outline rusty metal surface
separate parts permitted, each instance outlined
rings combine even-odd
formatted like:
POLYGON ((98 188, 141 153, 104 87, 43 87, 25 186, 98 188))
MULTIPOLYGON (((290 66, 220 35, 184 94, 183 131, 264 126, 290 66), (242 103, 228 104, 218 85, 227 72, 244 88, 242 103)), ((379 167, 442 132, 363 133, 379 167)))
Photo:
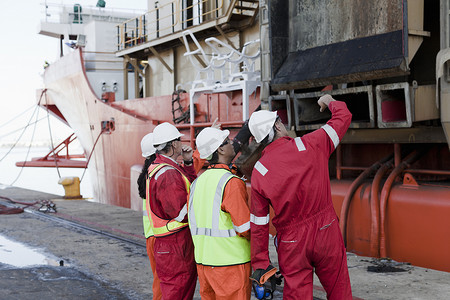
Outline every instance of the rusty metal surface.
MULTIPOLYGON (((390 32, 316 47, 289 53, 289 54, 272 81, 273 90, 293 89, 325 86, 331 84, 362 81, 405 75, 407 75, 409 71, 406 63, 403 32, 400 30, 390 32)), ((272 53, 272 55, 280 55, 277 53, 272 53)))
POLYGON ((399 0, 366 1, 352 0, 334 1, 330 0, 318 1, 308 1, 290 0, 288 9, 277 0, 271 6, 270 15, 271 33, 270 37, 272 70, 274 76, 272 82, 272 89, 276 91, 324 86, 330 84, 370 80, 407 75, 409 71, 406 57, 408 56, 407 41, 405 1, 399 0))
POLYGON ((351 112, 353 116, 350 128, 363 128, 374 127, 375 122, 373 87, 374 86, 369 85, 365 86, 355 87, 350 88, 336 89, 323 91, 294 94, 295 124, 297 130, 303 130, 316 129, 323 125, 325 122, 331 118, 331 113, 327 111, 321 113, 317 108, 317 104, 316 102, 322 95, 327 94, 332 95, 334 99, 344 101, 351 112))
POLYGON ((343 139, 341 143, 364 143, 415 143, 447 143, 447 141, 443 129, 440 127, 419 127, 415 128, 401 128, 395 129, 391 128, 385 129, 349 129, 343 139))
POLYGON ((289 51, 294 52, 307 49, 364 37, 400 30, 402 30, 403 24, 403 0, 386 0, 374 1, 346 0, 336 1, 332 0, 312 1, 289 0, 289 51))

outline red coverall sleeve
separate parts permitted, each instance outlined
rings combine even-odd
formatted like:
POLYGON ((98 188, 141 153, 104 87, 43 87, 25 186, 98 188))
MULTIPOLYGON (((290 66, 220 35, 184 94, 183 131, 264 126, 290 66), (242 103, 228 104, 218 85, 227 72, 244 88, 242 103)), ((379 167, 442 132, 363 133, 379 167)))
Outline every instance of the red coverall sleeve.
POLYGON ((319 135, 326 141, 323 143, 318 143, 321 145, 326 145, 324 150, 328 158, 334 150, 335 150, 345 134, 351 123, 352 115, 348 109, 345 102, 339 101, 330 101, 329 108, 332 114, 332 118, 320 129, 311 134, 319 135), (325 131, 325 135, 323 131, 325 131))
POLYGON ((250 240, 250 210, 248 206, 248 196, 245 184, 241 179, 235 178, 230 179, 225 187, 223 197, 222 203, 221 207, 222 211, 229 213, 237 234, 240 236, 250 240))
MULTIPOLYGON (((159 202, 162 209, 165 215, 160 217, 171 219, 176 218, 179 214, 182 209, 187 203, 187 199, 188 195, 186 189, 186 185, 184 180, 178 170, 173 169, 169 169, 156 180, 158 181, 157 188, 157 193, 159 202)), ((183 221, 187 221, 187 215, 186 215, 183 221)))
POLYGON ((259 193, 257 189, 256 190, 252 184, 251 197, 251 261, 253 269, 266 269, 270 264, 268 245, 269 233, 269 201, 259 193))
MULTIPOLYGON (((183 171, 185 175, 191 183, 197 178, 196 172, 194 166, 194 164, 187 166, 184 165, 180 167, 183 171)), ((180 177, 182 179, 180 174, 179 178, 180 177)), ((177 172, 179 171, 174 170, 177 172)))

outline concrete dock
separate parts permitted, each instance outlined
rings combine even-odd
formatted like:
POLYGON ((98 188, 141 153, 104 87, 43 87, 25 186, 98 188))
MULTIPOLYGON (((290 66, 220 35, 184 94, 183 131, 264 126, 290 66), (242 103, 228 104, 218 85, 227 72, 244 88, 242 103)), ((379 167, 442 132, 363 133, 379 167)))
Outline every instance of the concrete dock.
MULTIPOLYGON (((142 226, 142 212, 83 200, 63 200, 60 196, 12 187, 0 185, 0 204, 9 207, 24 207, 24 203, 36 203, 21 213, 0 215, 0 236, 33 249, 47 258, 45 263, 19 267, 7 261, 2 263, 0 256, 0 299, 152 299, 152 274, 146 252, 142 226), (9 199, 23 203, 14 205, 9 199), (52 212, 53 203, 57 212, 52 212)), ((450 299, 450 273, 427 269, 387 260, 379 260, 348 253, 348 263, 354 299, 450 299)), ((314 299, 326 299, 326 295, 317 277, 314 278, 314 299)), ((270 246, 271 258, 276 266, 276 253, 271 241, 270 246)), ((282 299, 282 286, 274 293, 274 299, 282 299)), ((198 283, 194 299, 200 299, 198 283)), ((17 256, 21 261, 23 254, 17 251, 17 256)), ((0 242, 0 250, 5 247, 0 242)), ((14 255, 15 250, 8 250, 14 255)))

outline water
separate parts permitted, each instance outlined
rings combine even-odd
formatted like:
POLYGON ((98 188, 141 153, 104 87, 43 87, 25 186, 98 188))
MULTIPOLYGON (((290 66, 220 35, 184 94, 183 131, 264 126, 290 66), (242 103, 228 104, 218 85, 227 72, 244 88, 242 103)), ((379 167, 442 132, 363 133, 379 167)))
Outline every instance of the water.
MULTIPOLYGON (((0 183, 6 185, 10 185, 15 181, 13 186, 64 196, 64 189, 62 185, 58 184, 59 176, 56 168, 43 168, 27 167, 23 168, 14 166, 16 162, 25 160, 27 154, 28 148, 25 147, 15 148, 0 162, 0 183)), ((93 195, 89 172, 86 171, 80 185, 80 192, 83 198, 92 198, 93 195)), ((61 177, 78 177, 81 179, 85 169, 77 168, 59 168, 61 177)), ((45 156, 51 149, 43 147, 32 147, 28 156, 28 162, 32 158, 45 156)), ((4 147, 0 147, 0 160, 8 152, 9 148, 4 147)), ((81 153, 81 151, 74 151, 74 153, 81 153)))
POLYGON ((0 263, 7 264, 13 266, 22 268, 27 267, 38 265, 52 265, 57 266, 60 264, 54 259, 52 259, 45 255, 41 253, 36 249, 29 248, 23 244, 10 240, 0 234, 0 263))

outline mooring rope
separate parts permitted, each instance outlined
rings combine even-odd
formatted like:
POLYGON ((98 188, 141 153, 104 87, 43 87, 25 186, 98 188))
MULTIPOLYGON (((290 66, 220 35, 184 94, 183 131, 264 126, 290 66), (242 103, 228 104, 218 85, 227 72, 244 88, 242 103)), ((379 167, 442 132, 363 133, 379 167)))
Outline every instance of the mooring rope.
POLYGON ((80 184, 81 183, 83 179, 88 166, 89 162, 94 151, 98 141, 100 137, 105 131, 102 129, 99 134, 93 146, 92 150, 91 150, 88 158, 86 163, 86 167, 83 172, 82 176, 80 180, 80 184))

